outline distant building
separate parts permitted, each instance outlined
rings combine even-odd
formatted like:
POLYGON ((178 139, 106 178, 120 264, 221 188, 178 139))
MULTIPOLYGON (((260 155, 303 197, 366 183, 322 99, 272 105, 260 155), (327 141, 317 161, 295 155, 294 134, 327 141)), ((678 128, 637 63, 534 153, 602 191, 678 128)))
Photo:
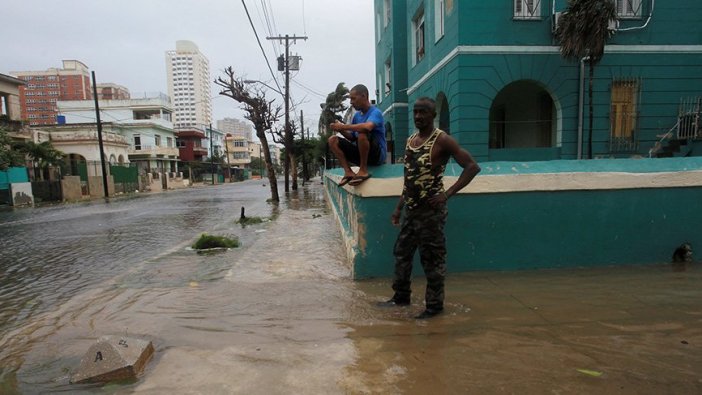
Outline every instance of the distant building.
POLYGON ((249 150, 249 141, 244 136, 228 134, 226 137, 227 153, 228 157, 227 158, 228 162, 231 167, 242 168, 242 169, 250 167, 251 157, 249 150))
POLYGON ((62 60, 63 68, 52 68, 42 71, 14 71, 10 73, 27 83, 20 88, 21 119, 28 120, 30 126, 57 124, 57 118, 56 102, 60 100, 81 100, 92 99, 91 84, 89 69, 84 63, 76 60, 62 60))
POLYGON ((253 128, 250 122, 237 119, 233 118, 224 118, 224 119, 216 121, 217 129, 221 130, 222 132, 245 137, 248 141, 252 141, 253 133, 253 128))
POLYGON ((173 101, 174 113, 174 126, 176 130, 193 127, 205 127, 211 124, 212 120, 211 87, 209 61, 199 50, 195 43, 185 40, 180 40, 175 43, 177 49, 166 52, 166 61, 168 92, 173 101))
POLYGON ((22 80, 5 74, 0 74, 0 125, 8 129, 10 137, 16 141, 27 141, 32 139, 31 131, 21 121, 20 99, 19 95, 20 87, 26 83, 22 80))
POLYGON ((207 128, 207 135, 203 145, 207 149, 207 153, 204 160, 208 160, 210 156, 225 156, 225 150, 224 146, 225 142, 225 134, 223 131, 213 128, 207 128))
POLYGON ((96 85, 97 94, 99 100, 121 100, 130 99, 130 91, 126 87, 112 83, 102 83, 96 85))
MULTIPOLYGON (((172 109, 169 98, 164 93, 157 97, 138 99, 116 100, 104 100, 100 102, 101 121, 112 126, 110 131, 123 137, 128 144, 128 161, 136 163, 140 173, 169 172, 178 172, 179 150, 176 144, 176 138, 171 120, 172 109)), ((60 132, 64 130, 79 130, 84 123, 84 134, 92 136, 91 132, 95 127, 95 114, 92 101, 82 100, 80 101, 60 101, 57 105, 61 115, 65 117, 66 125, 43 130, 52 131, 52 141, 55 132, 60 132)), ((123 162, 118 156, 105 158, 112 162, 123 162)), ((90 140, 93 145, 96 140, 90 140)))
POLYGON ((179 156, 182 161, 202 161, 208 155, 208 149, 202 143, 208 139, 206 127, 192 126, 194 127, 182 127, 175 130, 177 147, 179 148, 179 156))
POLYGON ((0 115, 6 116, 7 120, 17 121, 21 121, 20 91, 20 87, 26 84, 25 81, 5 74, 0 74, 0 115))

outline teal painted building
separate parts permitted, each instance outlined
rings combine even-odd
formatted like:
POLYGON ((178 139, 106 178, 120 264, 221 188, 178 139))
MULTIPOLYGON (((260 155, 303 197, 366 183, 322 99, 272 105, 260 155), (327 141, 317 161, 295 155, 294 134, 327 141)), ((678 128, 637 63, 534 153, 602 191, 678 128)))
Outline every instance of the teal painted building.
MULTIPOLYGON (((412 131, 411 104, 422 95, 437 99, 437 126, 449 132, 480 161, 523 161, 588 158, 587 66, 562 59, 553 32, 558 16, 566 8, 567 0, 507 0, 478 2, 453 0, 375 0, 377 103, 385 115, 391 159, 401 158, 406 140, 412 131)), ((617 2, 619 20, 611 26, 617 29, 607 45, 605 56, 595 69, 594 90, 593 157, 618 158, 645 156, 702 156, 699 127, 699 98, 702 93, 702 3, 698 0, 680 0, 664 2, 652 0, 612 0, 617 2)))

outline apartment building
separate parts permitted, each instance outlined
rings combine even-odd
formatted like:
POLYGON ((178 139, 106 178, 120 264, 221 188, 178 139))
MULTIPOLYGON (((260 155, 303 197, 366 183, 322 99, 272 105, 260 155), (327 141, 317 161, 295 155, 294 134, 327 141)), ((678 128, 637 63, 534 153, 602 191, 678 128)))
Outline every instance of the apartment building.
POLYGON ((436 126, 448 132, 479 160, 542 160, 587 158, 591 144, 593 157, 614 158, 652 155, 661 146, 677 146, 677 155, 702 156, 702 131, 699 125, 702 82, 699 71, 702 67, 701 25, 702 5, 698 0, 680 0, 673 2, 656 2, 652 0, 615 0, 618 18, 610 24, 611 37, 605 48, 605 55, 594 70, 593 85, 594 116, 592 138, 587 134, 587 93, 588 69, 586 63, 563 60, 554 32, 568 5, 566 0, 540 1, 522 0, 479 2, 441 0, 375 1, 376 41, 376 66, 378 106, 384 114, 391 158, 401 158, 406 140, 412 132, 412 105, 417 98, 427 96, 436 100, 437 110, 436 126))
POLYGON ((180 40, 176 42, 176 50, 166 51, 166 65, 168 89, 168 95, 173 99, 174 117, 174 126, 176 130, 193 127, 202 127, 210 125, 212 121, 211 84, 209 62, 206 56, 200 52, 197 45, 193 42, 185 40, 180 40))
POLYGON ((20 87, 20 98, 21 118, 28 121, 30 126, 45 125, 52 125, 57 123, 57 113, 56 102, 60 100, 81 100, 92 99, 90 73, 88 67, 83 63, 77 60, 62 60, 62 68, 51 68, 41 71, 14 71, 9 73, 27 83, 20 87))
POLYGON ((245 137, 248 141, 252 141, 253 137, 253 128, 250 122, 234 118, 224 118, 216 121, 217 129, 221 130, 223 133, 245 137))

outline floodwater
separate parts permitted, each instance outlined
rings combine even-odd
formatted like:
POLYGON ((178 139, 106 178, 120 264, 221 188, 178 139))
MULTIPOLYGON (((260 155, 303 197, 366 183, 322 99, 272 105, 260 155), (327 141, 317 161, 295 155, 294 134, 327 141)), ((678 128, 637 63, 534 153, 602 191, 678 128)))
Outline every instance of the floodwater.
POLYGON ((449 275, 445 314, 423 322, 411 318, 422 309, 423 279, 415 280, 412 307, 379 310, 373 304, 391 295, 389 279, 352 282, 336 221, 327 208, 318 180, 285 197, 278 207, 265 203, 270 191, 256 181, 102 201, 0 212, 0 394, 26 393, 207 394, 270 394, 579 393, 702 393, 702 271, 695 266, 675 273, 666 266, 449 275), (68 379, 85 351, 101 336, 115 334, 152 340, 157 352, 137 381, 103 385, 70 385, 68 379), (242 247, 209 255, 197 254, 187 247, 202 232, 239 237, 242 247), (248 216, 272 218, 265 223, 243 227, 235 223, 243 205, 248 216))
POLYGON ((342 307, 355 299, 349 269, 344 263, 338 230, 325 205, 319 179, 312 185, 290 194, 277 208, 266 202, 270 191, 257 181, 112 200, 108 205, 102 201, 0 212, 1 263, 0 296, 0 393, 75 392, 104 392, 104 388, 68 385, 70 374, 84 352, 99 337, 110 333, 152 339, 157 351, 141 381, 108 387, 114 393, 271 393, 283 389, 334 388, 341 368, 352 360, 352 347, 345 335, 348 330, 334 323, 345 319, 350 310, 342 307), (187 247, 202 232, 239 237, 242 247, 210 255, 199 255, 187 247), (243 205, 247 215, 271 218, 269 222, 243 227, 236 223, 243 205), (320 355, 338 355, 336 365, 320 355))

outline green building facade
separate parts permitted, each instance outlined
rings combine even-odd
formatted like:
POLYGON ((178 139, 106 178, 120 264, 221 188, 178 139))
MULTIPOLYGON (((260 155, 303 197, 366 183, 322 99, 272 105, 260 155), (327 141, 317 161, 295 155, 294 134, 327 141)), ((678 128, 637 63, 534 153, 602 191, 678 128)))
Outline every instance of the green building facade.
MULTIPOLYGON (((449 132, 480 161, 523 161, 588 158, 588 67, 581 63, 562 59, 553 31, 558 18, 567 6, 567 0, 506 0, 481 2, 450 0, 375 0, 377 102, 385 117, 392 160, 401 157, 406 139, 412 132, 411 104, 419 97, 428 96, 437 100, 437 126, 449 132)), ((702 4, 697 0, 677 0, 673 2, 656 2, 652 0, 615 0, 620 18, 611 24, 614 32, 606 47, 605 55, 594 71, 593 90, 594 94, 593 157, 610 158, 661 156, 702 156, 699 127, 699 98, 702 94, 702 4)))

